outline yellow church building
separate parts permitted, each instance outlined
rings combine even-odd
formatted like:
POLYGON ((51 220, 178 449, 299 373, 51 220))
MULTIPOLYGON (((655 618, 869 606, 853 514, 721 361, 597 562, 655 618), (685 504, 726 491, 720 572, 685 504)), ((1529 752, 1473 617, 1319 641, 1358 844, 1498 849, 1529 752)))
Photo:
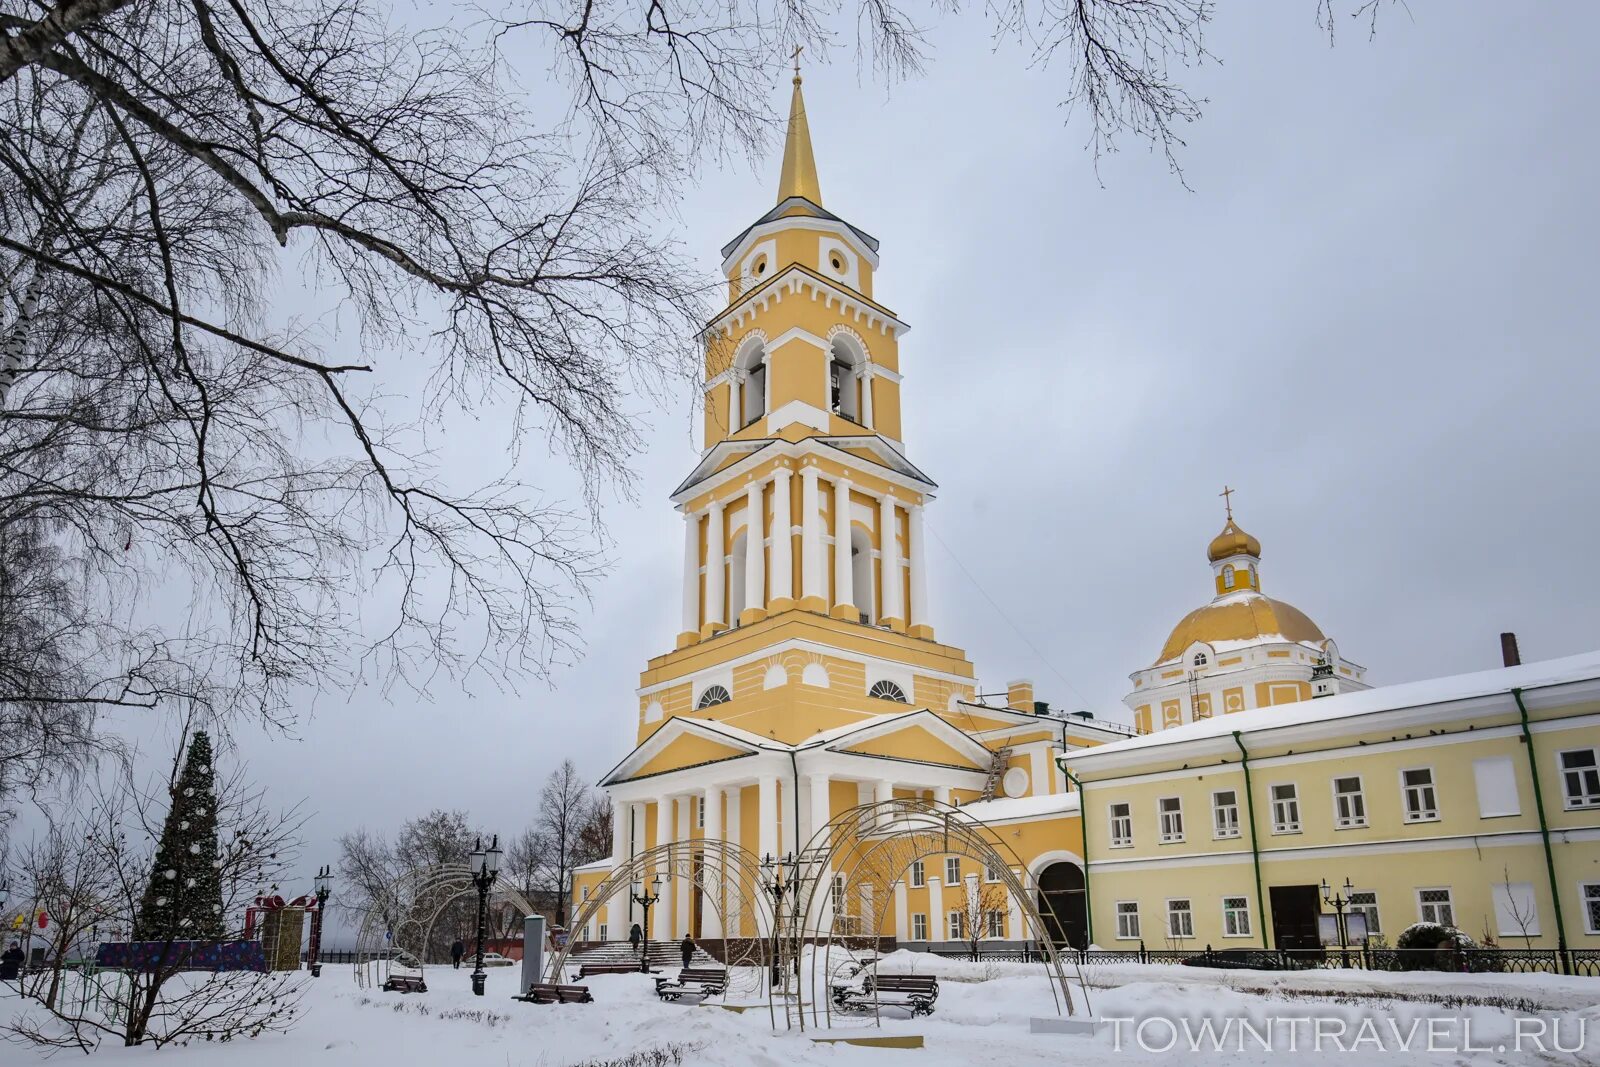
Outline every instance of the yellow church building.
MULTIPOLYGON (((863 803, 908 796, 970 806, 1031 861, 1019 877, 1061 897, 1074 940, 1082 940, 1082 870, 1074 851, 1076 803, 1053 759, 1065 751, 1130 736, 1121 725, 1050 713, 1026 681, 1012 682, 998 707, 979 698, 973 666, 961 649, 938 641, 929 597, 923 515, 938 487, 909 457, 901 426, 901 341, 909 327, 877 297, 878 241, 824 207, 801 90, 796 76, 776 205, 722 249, 729 304, 707 325, 703 455, 671 498, 683 517, 682 623, 673 650, 651 660, 639 679, 636 746, 602 781, 613 803, 615 851, 625 858, 662 843, 724 839, 763 857, 796 851, 836 814, 863 803)), ((971 876, 959 857, 939 857, 908 872, 882 933, 898 940, 961 940, 958 898, 971 876)), ((753 936, 749 915, 727 931, 691 882, 667 881, 650 915, 653 938, 692 936, 714 950, 719 938, 753 936)), ((642 916, 623 893, 576 940, 619 941, 642 916)), ((996 939, 1024 938, 1014 905, 984 919, 996 939)), ((574 910, 613 867, 609 859, 578 872, 574 910)))
MULTIPOLYGON (((1049 710, 1025 680, 983 695, 965 652, 940 640, 930 596, 923 517, 938 487, 911 459, 901 420, 904 321, 878 297, 879 242, 824 206, 797 74, 775 206, 722 248, 728 303, 705 328, 703 453, 671 498, 683 520, 681 623, 672 649, 649 661, 640 677, 634 747, 602 780, 614 808, 613 856, 578 871, 573 884, 574 947, 624 940, 645 914, 627 891, 584 905, 609 874, 664 843, 698 862, 717 841, 760 857, 799 852, 829 821, 859 805, 911 797, 958 806, 1016 861, 1004 879, 959 854, 929 855, 909 866, 872 910, 873 933, 902 948, 966 944, 974 894, 982 894, 982 937, 997 946, 1031 939, 1017 900, 986 888, 1005 880, 1043 904, 1052 941, 1074 945, 1311 947, 1317 938, 1320 882, 1350 883, 1376 932, 1428 918, 1537 944, 1600 947, 1600 654, 1435 682, 1369 689, 1364 674, 1304 613, 1261 592, 1261 544, 1232 519, 1209 547, 1214 598, 1177 624, 1153 665, 1132 674, 1134 727, 1049 710)), ((714 954, 760 934, 758 916, 714 901, 694 877, 665 879, 649 915, 652 940, 691 937, 714 954)), ((821 869, 816 884, 840 886, 851 872, 821 869)))

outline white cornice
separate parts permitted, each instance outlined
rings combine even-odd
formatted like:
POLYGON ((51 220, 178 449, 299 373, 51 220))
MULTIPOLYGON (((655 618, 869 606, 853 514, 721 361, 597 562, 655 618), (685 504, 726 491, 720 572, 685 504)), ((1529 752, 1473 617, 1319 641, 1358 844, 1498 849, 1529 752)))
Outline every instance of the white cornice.
POLYGON ((709 334, 720 331, 731 337, 746 317, 753 317, 770 303, 779 302, 787 295, 798 295, 803 288, 812 290, 814 299, 821 295, 827 306, 837 300, 843 313, 867 329, 876 329, 881 333, 897 336, 908 331, 910 327, 885 309, 860 294, 836 285, 798 264, 790 264, 776 276, 741 299, 706 325, 705 332, 709 334))
POLYGON ((829 233, 843 238, 876 270, 881 262, 878 253, 861 241, 852 228, 841 222, 804 215, 790 215, 751 227, 735 245, 722 262, 721 270, 726 275, 757 241, 774 233, 797 228, 809 229, 829 233))
MULTIPOLYGON (((856 652, 833 645, 802 638, 793 638, 729 660, 719 661, 715 666, 688 672, 665 681, 637 689, 637 696, 644 698, 689 681, 710 670, 725 670, 768 659, 789 651, 810 652, 865 664, 875 662, 910 670, 913 674, 968 685, 973 684, 973 678, 914 665, 906 661, 856 652)), ((863 627, 869 637, 875 628, 863 627)))
POLYGON ((809 456, 819 456, 848 465, 861 465, 869 462, 847 451, 836 442, 847 442, 875 450, 882 444, 885 463, 860 468, 866 473, 930 500, 935 497, 937 486, 930 480, 896 470, 886 463, 899 463, 914 471, 915 467, 883 437, 874 434, 855 437, 808 437, 794 443, 772 438, 749 440, 724 440, 707 452, 690 476, 668 499, 681 508, 689 499, 748 475, 754 467, 777 455, 797 460, 809 456), (751 454, 723 469, 697 477, 697 472, 708 465, 717 454, 728 450, 749 450, 751 454))

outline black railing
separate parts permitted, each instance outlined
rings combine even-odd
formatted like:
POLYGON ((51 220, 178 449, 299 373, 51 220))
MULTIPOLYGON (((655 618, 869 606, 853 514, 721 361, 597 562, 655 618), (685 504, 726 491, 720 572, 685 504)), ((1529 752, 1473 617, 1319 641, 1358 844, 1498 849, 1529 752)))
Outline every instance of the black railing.
MULTIPOLYGON (((1600 949, 1512 948, 1462 948, 1450 946, 1425 950, 1362 947, 1303 949, 1238 948, 1217 950, 1208 945, 1201 949, 1149 949, 1142 942, 1138 949, 1084 950, 1061 946, 1056 951, 1064 959, 1086 967, 1098 964, 1164 964, 1236 969, 1282 970, 1357 969, 1380 971, 1441 971, 1494 974, 1548 973, 1600 978, 1600 949)), ((942 958, 980 962, 1038 962, 1047 958, 1038 943, 989 947, 981 944, 975 949, 934 949, 931 953, 942 958)))

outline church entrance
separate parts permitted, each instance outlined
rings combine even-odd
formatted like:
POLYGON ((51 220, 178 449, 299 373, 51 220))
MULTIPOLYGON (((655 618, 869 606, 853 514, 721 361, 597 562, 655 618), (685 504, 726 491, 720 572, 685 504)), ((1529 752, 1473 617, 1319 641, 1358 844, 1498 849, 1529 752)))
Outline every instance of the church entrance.
POLYGON ((1038 909, 1051 939, 1057 945, 1066 944, 1076 949, 1087 949, 1087 915, 1084 872, 1076 864, 1062 861, 1051 864, 1043 869, 1038 877, 1038 909))

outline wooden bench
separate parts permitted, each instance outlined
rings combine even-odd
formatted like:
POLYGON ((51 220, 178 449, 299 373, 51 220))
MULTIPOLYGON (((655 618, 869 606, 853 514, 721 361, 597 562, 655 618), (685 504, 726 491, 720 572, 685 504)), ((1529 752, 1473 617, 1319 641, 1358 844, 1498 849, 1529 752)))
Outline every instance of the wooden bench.
POLYGON ((428 989, 424 980, 419 976, 390 976, 381 987, 383 991, 397 991, 403 994, 416 993, 426 993, 428 989))
POLYGON ((836 1006, 845 1011, 866 1011, 878 1006, 907 1007, 913 1015, 931 1015, 938 995, 937 979, 932 976, 898 975, 867 975, 860 990, 837 985, 832 992, 836 1006))
POLYGON ((727 971, 722 968, 689 968, 682 969, 675 979, 656 978, 656 993, 663 1001, 675 1001, 684 995, 697 995, 703 998, 721 995, 725 991, 727 983, 727 971))
POLYGON ((594 975, 613 974, 640 973, 640 967, 637 961, 630 962, 624 961, 608 961, 581 964, 577 975, 580 980, 594 975))
POLYGON ((593 1003, 593 998, 588 988, 582 985, 567 985, 551 983, 535 983, 530 985, 524 994, 513 999, 524 1002, 539 1004, 574 1003, 593 1003))

